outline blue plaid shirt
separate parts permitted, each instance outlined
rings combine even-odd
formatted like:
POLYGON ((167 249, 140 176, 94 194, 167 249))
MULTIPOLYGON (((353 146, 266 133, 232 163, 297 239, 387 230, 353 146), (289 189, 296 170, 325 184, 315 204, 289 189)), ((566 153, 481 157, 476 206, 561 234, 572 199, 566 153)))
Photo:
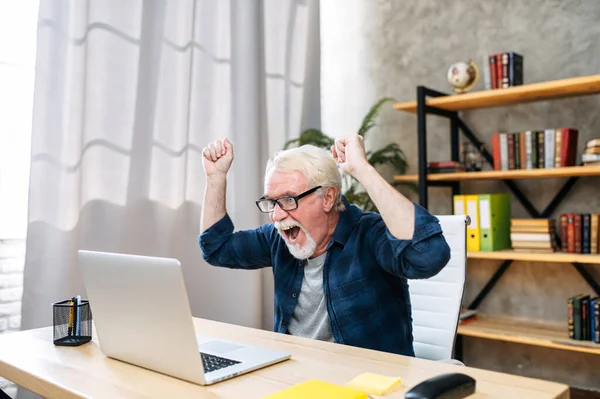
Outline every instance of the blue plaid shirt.
MULTIPOLYGON (((415 228, 412 240, 399 240, 392 236, 378 213, 365 212, 343 199, 347 210, 341 213, 332 240, 328 245, 326 259, 323 268, 323 287, 334 340, 338 343, 406 355, 414 357, 411 308, 407 280, 428 278, 437 274, 446 264, 450 257, 450 249, 443 235, 438 220, 419 205, 415 203, 415 228)), ((227 215, 199 236, 203 257, 209 264, 240 269, 255 269, 272 266, 274 275, 274 331, 287 334, 287 327, 297 302, 303 278, 303 262, 293 257, 272 224, 266 224, 256 229, 234 232, 234 225, 227 215)))

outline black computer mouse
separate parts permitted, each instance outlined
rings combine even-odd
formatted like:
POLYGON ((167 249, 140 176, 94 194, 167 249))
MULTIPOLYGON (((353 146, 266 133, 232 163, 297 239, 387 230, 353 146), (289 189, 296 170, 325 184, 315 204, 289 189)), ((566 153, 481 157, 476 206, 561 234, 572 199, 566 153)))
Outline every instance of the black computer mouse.
POLYGON ((405 395, 405 399, 460 399, 475 393, 476 382, 472 377, 459 373, 449 373, 434 377, 424 381, 410 389, 405 395))

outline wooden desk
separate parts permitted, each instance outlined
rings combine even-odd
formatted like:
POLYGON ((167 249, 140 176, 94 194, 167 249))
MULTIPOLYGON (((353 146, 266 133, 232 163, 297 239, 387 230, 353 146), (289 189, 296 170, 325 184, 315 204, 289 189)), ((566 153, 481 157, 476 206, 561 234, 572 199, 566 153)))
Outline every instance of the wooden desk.
POLYGON ((566 385, 482 370, 446 364, 300 338, 206 320, 194 319, 196 330, 203 334, 291 352, 293 359, 207 387, 200 386, 105 357, 100 350, 96 336, 91 343, 78 347, 55 347, 52 342, 52 328, 47 328, 0 335, 0 375, 44 397, 53 398, 260 398, 296 383, 315 378, 335 383, 342 384, 359 374, 368 371, 403 378, 403 387, 385 398, 403 398, 406 390, 427 378, 446 372, 463 372, 477 379, 477 393, 469 398, 569 398, 569 390, 566 385))

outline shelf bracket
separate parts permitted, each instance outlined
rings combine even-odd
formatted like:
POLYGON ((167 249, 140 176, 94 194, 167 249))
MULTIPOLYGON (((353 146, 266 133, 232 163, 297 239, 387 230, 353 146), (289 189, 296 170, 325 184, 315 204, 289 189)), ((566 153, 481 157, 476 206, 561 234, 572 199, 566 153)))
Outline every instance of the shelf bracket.
POLYGON ((506 271, 513 261, 511 260, 505 260, 502 264, 491 277, 483 288, 478 294, 474 300, 468 305, 468 309, 473 310, 477 308, 489 293, 496 284, 500 278, 506 271))
POLYGON ((541 213, 541 217, 548 218, 552 214, 559 204, 563 201, 567 194, 578 180, 578 177, 570 177, 567 181, 541 213))
POLYGON ((600 286, 598 283, 582 264, 578 263, 573 263, 574 267, 577 271, 590 286, 595 292, 597 296, 600 296, 600 286))
MULTIPOLYGON (((423 86, 417 86, 417 93, 418 162, 418 182, 419 202, 426 210, 428 206, 428 186, 442 186, 451 187, 453 195, 460 194, 460 182, 427 182, 427 133, 426 122, 427 114, 433 114, 450 119, 451 159, 459 162, 459 128, 465 136, 480 152, 487 161, 493 165, 493 157, 469 127, 458 115, 458 111, 450 111, 426 105, 426 97, 436 97, 447 96, 447 94, 433 90, 423 86)), ((546 218, 550 217, 577 181, 579 177, 570 177, 545 208, 542 212, 538 211, 519 188, 513 180, 502 180, 532 218, 546 218)), ((486 297, 514 260, 507 260, 502 263, 468 307, 468 309, 476 309, 486 297)), ((576 270, 590 286, 600 297, 600 285, 581 263, 572 263, 576 270)), ((458 353, 462 358, 462 342, 456 341, 456 348, 458 353)))
MULTIPOLYGON (((512 180, 503 180, 513 194, 533 218, 539 218, 542 216, 535 207, 512 180)), ((491 154, 485 148, 482 142, 478 140, 473 132, 462 119, 458 118, 458 125, 463 132, 463 133, 476 148, 478 148, 481 153, 488 162, 493 165, 493 159, 491 154)))

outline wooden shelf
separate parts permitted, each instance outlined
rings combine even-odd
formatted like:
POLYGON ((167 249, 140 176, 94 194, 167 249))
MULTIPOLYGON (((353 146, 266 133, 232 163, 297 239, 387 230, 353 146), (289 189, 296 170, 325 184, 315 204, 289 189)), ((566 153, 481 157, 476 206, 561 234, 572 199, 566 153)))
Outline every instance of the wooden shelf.
POLYGON ((479 259, 502 260, 530 261, 537 262, 571 263, 575 262, 583 264, 600 264, 600 255, 592 254, 576 254, 559 252, 551 253, 518 252, 511 249, 489 252, 472 252, 470 250, 467 254, 468 259, 479 259))
POLYGON ((490 318, 478 315, 476 320, 471 321, 466 324, 458 326, 458 334, 465 336, 482 338, 538 346, 600 355, 600 345, 589 341, 582 341, 572 340, 568 338, 568 334, 566 320, 564 325, 534 323, 505 319, 490 318))
MULTIPOLYGON (((518 86, 502 89, 487 90, 427 99, 426 104, 434 107, 452 111, 456 111, 504 106, 536 101, 540 101, 600 93, 600 75, 586 76, 518 86)), ((417 109, 417 101, 398 103, 392 107, 396 110, 415 113, 417 109)))
MULTIPOLYGON (((583 166, 578 166, 554 168, 525 169, 502 171, 461 172, 428 174, 428 181, 447 181, 488 180, 523 179, 555 178, 560 177, 593 176, 600 175, 600 165, 587 165, 583 166)), ((400 175, 394 177, 394 181, 399 182, 418 182, 418 175, 400 175)))

